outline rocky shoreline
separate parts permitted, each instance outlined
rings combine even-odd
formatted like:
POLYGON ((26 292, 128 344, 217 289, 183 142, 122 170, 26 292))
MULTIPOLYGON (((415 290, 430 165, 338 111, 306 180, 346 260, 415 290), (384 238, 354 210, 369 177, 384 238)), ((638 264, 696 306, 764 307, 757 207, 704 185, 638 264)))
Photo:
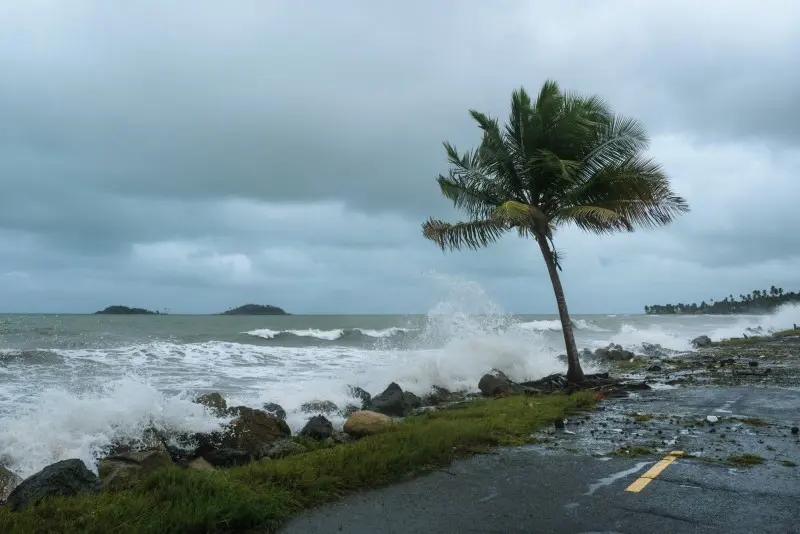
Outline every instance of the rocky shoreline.
POLYGON ((261 460, 282 458, 386 432, 402 418, 437 410, 454 409, 478 397, 535 396, 588 390, 596 392, 596 398, 627 396, 634 391, 695 385, 746 384, 800 386, 800 339, 800 335, 757 340, 746 346, 711 344, 695 340, 701 347, 690 353, 677 354, 656 345, 645 345, 639 355, 615 345, 582 354, 585 363, 603 371, 588 375, 582 384, 568 384, 563 374, 554 374, 535 381, 515 382, 497 369, 481 377, 477 385, 480 393, 450 391, 437 386, 421 398, 393 383, 375 396, 358 387, 350 387, 351 403, 341 407, 328 400, 315 400, 300 407, 309 417, 304 427, 294 436, 285 421, 286 412, 279 404, 267 403, 258 407, 230 406, 218 392, 203 395, 194 400, 227 422, 221 432, 176 434, 153 428, 147 429, 138 441, 114 443, 97 462, 97 475, 78 459, 62 460, 23 480, 0 464, 0 500, 14 511, 50 496, 125 489, 156 471, 176 466, 184 469, 201 470, 225 469, 261 460), (337 414, 347 419, 338 431, 328 417, 337 414))

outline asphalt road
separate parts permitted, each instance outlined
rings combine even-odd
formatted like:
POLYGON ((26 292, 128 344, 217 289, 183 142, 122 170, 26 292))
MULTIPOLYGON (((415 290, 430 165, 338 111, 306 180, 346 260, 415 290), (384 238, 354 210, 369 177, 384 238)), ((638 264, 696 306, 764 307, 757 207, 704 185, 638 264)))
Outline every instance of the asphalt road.
POLYGON ((405 483, 349 497, 296 518, 281 531, 285 534, 342 533, 352 534, 393 533, 595 533, 800 533, 800 437, 790 434, 790 427, 800 423, 800 390, 741 388, 694 388, 647 392, 635 398, 611 401, 588 419, 568 422, 566 432, 550 429, 543 434, 544 443, 522 448, 506 449, 455 463, 447 468, 405 483), (625 490, 644 473, 675 449, 698 457, 673 460, 638 493, 625 490), (603 454, 627 445, 657 447, 657 454, 631 457, 603 454), (725 459, 742 454, 755 454, 764 458, 764 464, 733 468, 725 459), (655 415, 652 421, 638 422, 629 415, 634 412, 655 415), (745 424, 736 418, 761 418, 768 425, 745 424), (698 424, 709 415, 721 418, 716 424, 698 424), (794 461, 796 468, 783 464, 794 461))

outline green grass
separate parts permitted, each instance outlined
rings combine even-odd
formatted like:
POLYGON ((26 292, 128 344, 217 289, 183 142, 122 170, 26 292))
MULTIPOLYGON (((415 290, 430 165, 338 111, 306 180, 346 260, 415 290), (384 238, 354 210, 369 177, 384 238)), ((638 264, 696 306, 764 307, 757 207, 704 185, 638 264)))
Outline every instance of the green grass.
POLYGON ((493 446, 522 444, 531 440, 531 433, 557 418, 593 408, 594 402, 592 394, 582 393, 569 396, 517 397, 478 400, 458 409, 438 411, 407 419, 387 433, 334 447, 324 448, 278 460, 265 460, 234 469, 202 472, 175 468, 156 473, 133 488, 126 491, 53 499, 15 513, 0 507, 0 531, 4 534, 53 533, 99 534, 106 533, 156 534, 178 532, 195 533, 274 532, 290 517, 305 509, 363 489, 382 486, 445 465, 456 458, 484 451, 493 446))
POLYGON ((738 456, 731 456, 727 458, 728 463, 741 467, 746 467, 763 464, 765 460, 761 456, 753 454, 745 454, 738 456))
POLYGON ((781 463, 783 466, 790 467, 796 467, 797 465, 797 464, 793 462, 788 460, 783 460, 785 461, 781 461, 781 463))

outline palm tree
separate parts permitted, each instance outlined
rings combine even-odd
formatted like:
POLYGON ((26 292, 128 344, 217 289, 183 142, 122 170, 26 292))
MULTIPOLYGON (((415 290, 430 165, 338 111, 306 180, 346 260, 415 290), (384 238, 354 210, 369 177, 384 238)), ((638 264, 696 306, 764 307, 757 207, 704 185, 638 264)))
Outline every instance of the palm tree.
POLYGON ((645 128, 636 120, 614 114, 599 96, 586 97, 563 92, 555 81, 546 81, 534 102, 523 88, 513 91, 509 121, 502 129, 496 119, 474 110, 469 111, 482 131, 482 141, 476 150, 460 153, 449 142, 444 144, 451 168, 448 176, 437 177, 441 193, 468 217, 467 221, 453 224, 432 218, 423 223, 423 235, 444 250, 475 249, 484 247, 496 241, 507 232, 516 231, 520 237, 533 238, 539 245, 554 291, 567 352, 569 382, 581 382, 583 376, 563 288, 560 280, 561 260, 553 245, 553 236, 556 228, 572 224, 589 233, 604 234, 667 225, 675 216, 690 211, 687 202, 672 191, 667 177, 658 164, 642 155, 649 143, 645 128))

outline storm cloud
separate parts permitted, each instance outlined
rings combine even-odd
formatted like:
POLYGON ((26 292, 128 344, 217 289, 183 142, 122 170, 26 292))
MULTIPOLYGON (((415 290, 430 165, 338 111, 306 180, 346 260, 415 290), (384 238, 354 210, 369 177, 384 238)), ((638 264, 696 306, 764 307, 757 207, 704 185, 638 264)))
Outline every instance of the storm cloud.
POLYGON ((8 0, 0 10, 0 311, 83 312, 118 303, 184 312, 213 312, 248 301, 277 304, 295 313, 378 313, 425 312, 433 303, 431 272, 474 280, 508 311, 549 313, 556 307, 536 245, 511 237, 483 251, 443 254, 421 237, 420 224, 428 215, 453 219, 459 216, 438 193, 434 177, 447 169, 442 140, 467 149, 480 139, 466 111, 473 107, 505 118, 512 89, 522 86, 534 91, 548 77, 577 92, 601 94, 620 112, 642 119, 654 140, 651 149, 694 210, 666 229, 600 238, 564 228, 555 243, 565 256, 564 281, 572 312, 639 312, 645 303, 710 299, 774 284, 793 289, 800 287, 799 186, 795 170, 800 164, 800 74, 794 66, 800 46, 800 8, 793 1, 735 2, 563 2, 551 5, 519 1, 367 2, 190 1, 8 0))

